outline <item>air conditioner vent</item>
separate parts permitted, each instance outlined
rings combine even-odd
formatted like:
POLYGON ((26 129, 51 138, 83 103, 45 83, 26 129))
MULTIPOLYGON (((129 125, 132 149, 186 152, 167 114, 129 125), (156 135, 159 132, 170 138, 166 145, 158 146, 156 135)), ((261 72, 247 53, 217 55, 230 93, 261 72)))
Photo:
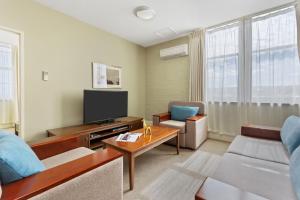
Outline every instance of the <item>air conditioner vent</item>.
POLYGON ((169 59, 178 57, 187 56, 188 54, 188 44, 183 44, 181 45, 180 45, 164 49, 160 50, 160 58, 163 59, 169 59))

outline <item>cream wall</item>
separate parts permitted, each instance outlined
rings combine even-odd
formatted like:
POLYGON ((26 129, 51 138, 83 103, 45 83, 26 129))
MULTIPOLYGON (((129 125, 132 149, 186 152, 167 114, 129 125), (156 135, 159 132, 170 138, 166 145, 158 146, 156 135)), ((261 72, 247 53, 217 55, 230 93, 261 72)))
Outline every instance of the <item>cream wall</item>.
POLYGON ((0 0, 0 26, 8 27, 14 29, 24 32, 24 39, 25 101, 25 140, 37 139, 45 136, 45 130, 52 128, 77 124, 82 123, 83 101, 83 89, 92 89, 92 77, 91 62, 96 61, 114 65, 123 66, 123 89, 129 91, 129 115, 145 117, 145 81, 146 49, 108 33, 100 30, 57 12, 40 5, 30 0, 0 0), (42 70, 49 71, 49 81, 45 82, 41 80, 42 70))
POLYGON ((188 56, 170 59, 168 60, 161 60, 159 54, 160 49, 166 48, 186 43, 188 43, 188 37, 183 37, 178 39, 167 42, 160 44, 147 48, 146 53, 146 116, 146 120, 152 120, 152 115, 157 113, 166 112, 167 108, 168 102, 172 100, 188 100, 189 82, 189 63, 188 56))

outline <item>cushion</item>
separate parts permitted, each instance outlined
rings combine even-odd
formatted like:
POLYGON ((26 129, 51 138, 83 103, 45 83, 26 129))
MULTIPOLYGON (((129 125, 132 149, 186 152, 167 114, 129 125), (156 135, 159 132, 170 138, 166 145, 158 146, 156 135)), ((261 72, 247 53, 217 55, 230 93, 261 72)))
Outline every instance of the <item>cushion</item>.
POLYGON ((287 118, 284 123, 280 133, 281 137, 283 143, 287 149, 290 155, 291 155, 294 150, 300 145, 300 117, 295 116, 291 116, 287 118))
POLYGON ((94 151, 84 147, 80 147, 57 155, 42 160, 42 163, 45 165, 46 169, 49 169, 57 166, 80 158, 94 153, 96 152, 94 151))
POLYGON ((0 180, 2 184, 7 184, 42 171, 46 168, 44 166, 35 154, 27 144, 23 140, 16 136, 12 134, 1 131, 0 134, 0 180))
POLYGON ((290 174, 292 181, 294 190, 299 200, 300 198, 300 147, 298 147, 293 153, 291 157, 290 164, 290 174))
POLYGON ((253 138, 251 137, 242 136, 238 135, 240 136, 236 136, 234 140, 230 145, 227 151, 227 152, 237 154, 254 158, 259 159, 285 164, 289 165, 289 155, 287 151, 282 143, 278 141, 269 140, 253 138))
POLYGON ((186 123, 181 121, 169 120, 165 121, 164 121, 159 124, 161 126, 169 127, 174 128, 180 129, 180 133, 185 133, 185 127, 186 123))
POLYGON ((268 199, 277 200, 296 200, 297 198, 293 188, 291 180, 289 174, 289 166, 284 164, 262 160, 234 154, 229 153, 225 153, 217 169, 212 177, 223 182, 227 183, 246 191, 259 195, 268 199))
POLYGON ((197 107, 181 106, 172 106, 171 109, 171 119, 173 120, 180 121, 184 121, 188 118, 194 116, 198 113, 199 108, 197 107))

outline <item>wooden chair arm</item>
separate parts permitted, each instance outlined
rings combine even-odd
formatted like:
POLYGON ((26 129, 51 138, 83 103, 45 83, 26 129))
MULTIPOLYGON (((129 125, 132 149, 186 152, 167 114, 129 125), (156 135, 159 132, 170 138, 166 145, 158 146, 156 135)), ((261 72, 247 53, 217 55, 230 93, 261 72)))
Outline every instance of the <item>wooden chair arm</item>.
POLYGON ((186 119, 186 121, 197 121, 207 116, 205 115, 197 115, 186 119))
POLYGON ((71 150, 76 148, 85 146, 82 140, 82 136, 78 135, 70 135, 66 136, 56 136, 50 137, 40 140, 36 142, 29 143, 29 144, 40 160, 42 160, 55 155, 71 150))
POLYGON ((167 113, 162 113, 153 115, 153 117, 159 117, 159 121, 161 122, 162 121, 170 120, 171 119, 171 115, 170 112, 165 112, 167 113))
POLYGON ((58 166, 44 171, 39 173, 10 184, 2 186, 2 195, 1 199, 6 200, 21 200, 30 198, 39 194, 56 186, 66 182, 85 173, 101 166, 105 164, 122 156, 123 154, 111 148, 107 148, 107 149, 100 151, 94 153, 58 166))
POLYGON ((246 125, 241 127, 241 135, 251 137, 259 138, 264 139, 281 141, 280 132, 280 128, 270 127, 266 126, 248 125, 246 125))

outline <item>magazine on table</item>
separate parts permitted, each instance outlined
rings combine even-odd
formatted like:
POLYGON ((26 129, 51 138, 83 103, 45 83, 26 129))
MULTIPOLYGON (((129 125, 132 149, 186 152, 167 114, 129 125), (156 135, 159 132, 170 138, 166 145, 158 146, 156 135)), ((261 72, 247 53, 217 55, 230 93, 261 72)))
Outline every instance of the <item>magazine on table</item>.
POLYGON ((138 139, 142 134, 143 133, 124 133, 126 134, 121 134, 117 137, 116 141, 123 142, 136 142, 138 139))

